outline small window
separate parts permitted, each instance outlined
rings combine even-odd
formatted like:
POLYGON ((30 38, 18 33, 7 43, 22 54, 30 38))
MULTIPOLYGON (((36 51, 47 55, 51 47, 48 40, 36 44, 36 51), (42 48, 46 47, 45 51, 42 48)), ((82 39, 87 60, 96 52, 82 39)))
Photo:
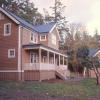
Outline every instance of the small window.
POLYGON ((40 37, 40 41, 45 41, 46 39, 46 35, 41 35, 40 37))
POLYGON ((9 49, 8 52, 8 58, 15 58, 15 49, 9 49))
POLYGON ((4 24, 4 36, 8 36, 11 35, 11 23, 6 23, 8 24, 4 24))

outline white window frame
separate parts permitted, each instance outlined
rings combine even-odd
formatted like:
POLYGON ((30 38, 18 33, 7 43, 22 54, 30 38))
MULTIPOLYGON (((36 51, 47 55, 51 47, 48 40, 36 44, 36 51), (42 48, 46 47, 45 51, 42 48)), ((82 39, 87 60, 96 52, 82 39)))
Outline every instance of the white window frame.
POLYGON ((46 41, 46 35, 40 35, 40 41, 46 41), (44 40, 43 38, 42 40, 42 36, 45 36, 44 40))
POLYGON ((32 63, 37 63, 38 62, 38 55, 35 53, 34 52, 30 52, 30 62, 32 64, 32 63), (31 62, 31 59, 32 59, 32 62, 31 62), (31 57, 33 57, 31 58, 31 57))
POLYGON ((8 58, 15 58, 15 49, 8 49, 8 58), (14 55, 10 55, 11 50, 12 51, 14 51, 14 55))
POLYGON ((8 23, 4 24, 4 36, 8 36, 11 35, 11 23, 8 23), (10 30, 9 28, 10 32, 8 33, 6 33, 6 26, 9 25, 10 25, 10 30))
POLYGON ((37 35, 35 38, 35 34, 33 33, 31 33, 30 36, 30 42, 33 43, 37 43, 38 42, 37 35), (31 38, 32 34, 33 34, 33 40, 31 40, 31 38), (35 40, 36 39, 36 42, 35 40))

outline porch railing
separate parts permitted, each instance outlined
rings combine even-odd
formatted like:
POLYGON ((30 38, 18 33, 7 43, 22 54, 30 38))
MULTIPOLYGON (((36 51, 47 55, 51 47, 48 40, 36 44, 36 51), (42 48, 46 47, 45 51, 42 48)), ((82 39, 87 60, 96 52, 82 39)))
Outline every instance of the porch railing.
POLYGON ((55 64, 42 63, 26 63, 23 67, 24 70, 55 70, 55 66, 56 68, 55 64))

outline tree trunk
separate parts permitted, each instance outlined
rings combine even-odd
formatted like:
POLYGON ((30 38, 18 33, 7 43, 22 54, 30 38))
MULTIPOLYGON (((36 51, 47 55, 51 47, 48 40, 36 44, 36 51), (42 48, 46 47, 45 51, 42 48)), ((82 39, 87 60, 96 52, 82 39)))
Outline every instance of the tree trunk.
POLYGON ((97 85, 99 85, 100 83, 100 74, 98 68, 96 68, 97 78, 97 85))
POLYGON ((94 73, 95 71, 97 85, 99 85, 100 83, 100 74, 97 67, 96 68, 93 62, 92 66, 93 66, 94 73))
POLYGON ((96 84, 99 85, 100 83, 100 74, 96 71, 95 67, 93 70, 94 70, 96 77, 96 84))
POLYGON ((97 73, 96 77, 97 85, 99 85, 100 83, 100 75, 97 73))

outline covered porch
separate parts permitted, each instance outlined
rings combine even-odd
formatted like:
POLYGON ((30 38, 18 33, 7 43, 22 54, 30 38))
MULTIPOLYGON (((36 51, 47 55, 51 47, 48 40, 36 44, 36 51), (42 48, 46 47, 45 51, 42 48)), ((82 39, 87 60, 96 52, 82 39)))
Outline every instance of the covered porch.
POLYGON ((53 49, 40 44, 35 44, 37 45, 24 45, 23 48, 24 55, 23 60, 23 70, 27 70, 30 71, 28 70, 33 71, 31 70, 38 71, 53 71, 53 72, 57 71, 61 73, 64 73, 64 70, 66 74, 67 72, 67 56, 63 54, 62 54, 56 50, 53 49))

